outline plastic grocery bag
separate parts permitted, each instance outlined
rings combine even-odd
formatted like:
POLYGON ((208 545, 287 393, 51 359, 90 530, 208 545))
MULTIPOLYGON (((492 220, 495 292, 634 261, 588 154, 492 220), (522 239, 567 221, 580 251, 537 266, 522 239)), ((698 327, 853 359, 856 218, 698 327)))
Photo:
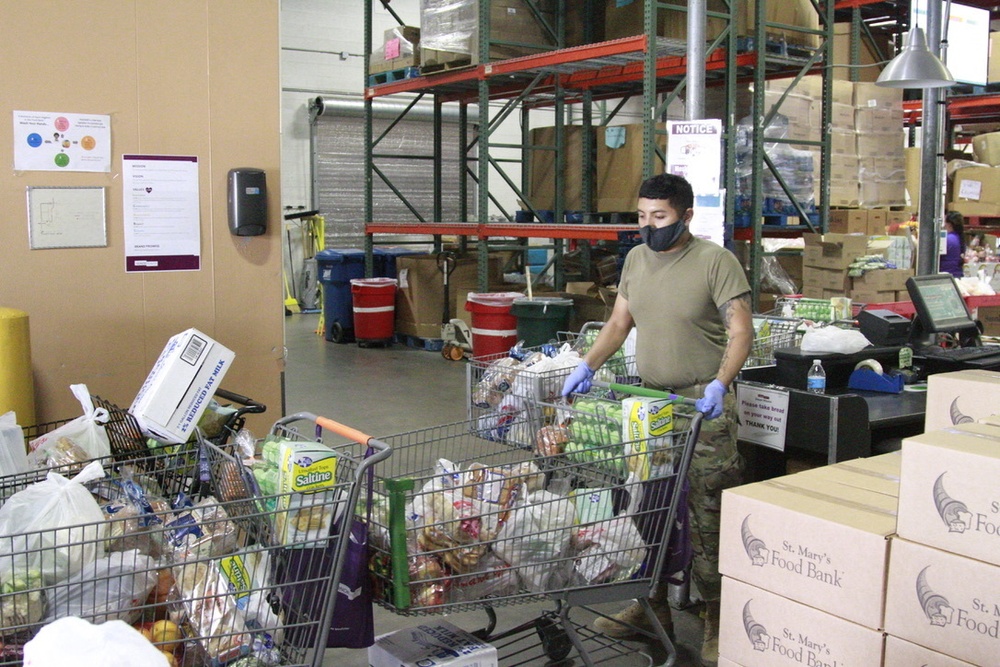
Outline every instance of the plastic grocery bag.
POLYGON ((559 587, 561 579, 570 575, 573 566, 572 559, 564 558, 570 540, 575 519, 575 509, 571 499, 546 491, 539 491, 527 494, 526 501, 514 511, 513 516, 501 530, 493 547, 495 553, 516 570, 526 588, 535 593, 559 587))
POLYGON ((156 585, 158 578, 157 561, 134 550, 115 552, 86 565, 77 573, 49 591, 47 596, 48 608, 45 622, 50 622, 60 617, 77 616, 95 623, 101 623, 111 620, 121 620, 131 624, 137 619, 142 605, 156 585))
POLYGON ((99 625, 93 625, 81 618, 67 617, 44 626, 24 647, 24 665, 34 667, 64 667, 69 664, 78 667, 168 667, 167 657, 137 630, 122 621, 115 620, 99 625))
POLYGON ((107 410, 94 407, 92 398, 85 384, 70 385, 71 390, 80 403, 84 414, 31 441, 28 447, 33 451, 29 459, 36 465, 45 459, 48 452, 59 445, 59 441, 64 438, 82 449, 90 459, 109 456, 111 452, 109 439, 104 427, 109 417, 107 410))
POLYGON ((834 353, 854 354, 871 345, 870 341, 859 331, 842 329, 835 326, 811 327, 804 335, 800 345, 801 352, 834 353))
POLYGON ((22 473, 31 469, 27 457, 24 444, 24 436, 22 428, 16 423, 16 414, 12 411, 0 416, 0 475, 8 475, 22 473))
POLYGON ((36 483, 12 495, 0 509, 0 574, 11 572, 17 574, 37 569, 46 584, 54 584, 77 572, 85 565, 95 560, 106 535, 107 523, 97 502, 83 484, 104 477, 104 471, 99 462, 91 462, 71 480, 53 472, 48 473, 45 480, 36 483))

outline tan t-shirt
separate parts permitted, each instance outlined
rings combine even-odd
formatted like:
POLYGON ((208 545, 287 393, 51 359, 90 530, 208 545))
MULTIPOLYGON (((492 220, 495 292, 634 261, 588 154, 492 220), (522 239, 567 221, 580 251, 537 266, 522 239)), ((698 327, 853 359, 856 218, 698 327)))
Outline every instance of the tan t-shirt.
POLYGON ((750 291, 743 269, 730 251, 711 242, 693 237, 683 248, 675 252, 655 252, 644 244, 634 247, 626 256, 619 285, 619 293, 628 300, 629 310, 637 328, 636 357, 638 372, 647 385, 676 389, 710 381, 716 377, 728 337, 718 309, 728 301, 750 291))

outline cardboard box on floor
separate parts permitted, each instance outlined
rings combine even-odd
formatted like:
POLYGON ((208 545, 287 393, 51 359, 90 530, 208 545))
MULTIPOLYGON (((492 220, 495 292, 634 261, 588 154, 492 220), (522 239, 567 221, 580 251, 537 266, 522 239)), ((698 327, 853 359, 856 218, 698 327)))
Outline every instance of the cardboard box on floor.
POLYGON ((822 473, 798 474, 726 490, 723 494, 720 539, 720 573, 874 629, 881 628, 883 595, 889 535, 895 532, 895 499, 886 495, 824 480, 822 473))
POLYGON ((886 605, 885 629, 887 633, 952 657, 978 665, 996 665, 1000 640, 1000 567, 899 538, 892 538, 886 605))
POLYGON ((1000 551, 996 544, 1000 528, 1000 504, 997 500, 996 482, 1000 477, 1000 427, 970 423, 918 435, 903 441, 899 509, 898 534, 907 539, 994 564, 1000 566, 1000 551))
POLYGON ((723 576, 719 644, 719 654, 745 667, 800 667, 804 665, 880 665, 884 642, 882 633, 793 601, 771 592, 723 576))
MULTIPOLYGON (((440 338, 444 307, 443 277, 434 254, 397 257, 397 269, 399 284, 396 295, 395 330, 400 333, 423 338, 440 338)), ((449 279, 450 313, 451 317, 463 317, 465 301, 460 295, 476 290, 478 286, 478 260, 475 256, 456 259, 456 266, 449 279)), ((489 259, 490 284, 499 284, 502 258, 491 255, 489 259)))
POLYGON ((945 667, 975 667, 972 664, 923 647, 892 635, 886 635, 885 653, 882 667, 912 667, 916 665, 922 666, 945 667))
POLYGON ((928 378, 928 389, 925 413, 925 431, 933 431, 951 426, 967 419, 975 421, 993 414, 1000 413, 1000 373, 976 369, 934 374, 928 378))

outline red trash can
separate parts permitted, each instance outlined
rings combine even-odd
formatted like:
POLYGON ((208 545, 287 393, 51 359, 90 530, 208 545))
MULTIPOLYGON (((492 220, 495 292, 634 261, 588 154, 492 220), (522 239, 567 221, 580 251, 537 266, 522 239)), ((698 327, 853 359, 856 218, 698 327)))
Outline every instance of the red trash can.
POLYGON ((392 278, 378 277, 378 278, 350 279, 353 305, 354 336, 360 346, 366 346, 373 343, 391 344, 394 330, 395 298, 397 280, 392 278))
POLYGON ((471 314, 473 356, 478 357, 499 354, 506 354, 517 342, 517 318, 510 313, 513 300, 523 297, 523 294, 512 292, 501 292, 499 293, 469 293, 465 307, 471 314))

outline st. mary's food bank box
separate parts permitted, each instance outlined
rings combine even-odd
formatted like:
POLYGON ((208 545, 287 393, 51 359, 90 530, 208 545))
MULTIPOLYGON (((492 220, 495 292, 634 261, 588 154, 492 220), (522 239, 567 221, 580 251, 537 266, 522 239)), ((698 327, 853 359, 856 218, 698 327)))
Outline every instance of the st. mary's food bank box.
POLYGON ((929 377, 925 416, 925 431, 929 432, 959 423, 974 422, 995 414, 1000 414, 1000 372, 976 369, 934 374, 929 377))
POLYGON ((368 650, 369 667, 497 667, 498 661, 496 648, 465 631, 445 621, 438 621, 380 636, 368 650))

